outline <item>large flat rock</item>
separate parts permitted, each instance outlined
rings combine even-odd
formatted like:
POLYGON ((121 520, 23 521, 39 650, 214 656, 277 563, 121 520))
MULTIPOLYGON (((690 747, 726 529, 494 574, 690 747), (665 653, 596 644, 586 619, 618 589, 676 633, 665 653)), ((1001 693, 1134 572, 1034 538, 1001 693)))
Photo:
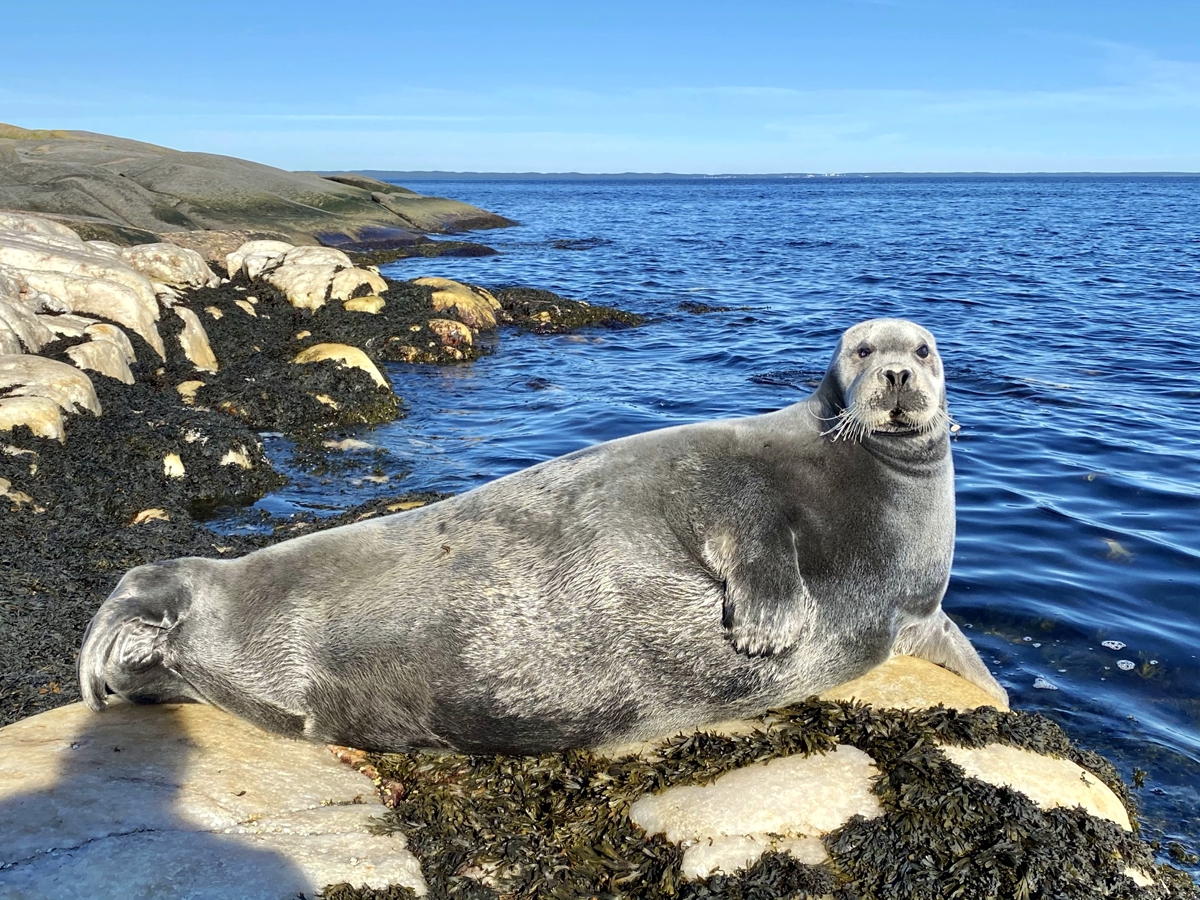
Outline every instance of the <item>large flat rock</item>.
POLYGON ((366 187, 334 181, 313 173, 290 172, 250 161, 214 154, 183 152, 123 138, 78 131, 36 131, 0 124, 0 207, 62 217, 73 225, 80 221, 116 228, 111 234, 98 231, 87 236, 121 237, 120 228, 155 233, 198 230, 279 232, 298 243, 312 242, 365 249, 409 246, 424 240, 423 231, 447 232, 506 226, 514 222, 469 204, 411 194, 387 185, 377 200, 378 185, 366 187))
POLYGON ((374 887, 401 884, 425 893, 420 867, 401 836, 370 835, 370 819, 385 812, 368 780, 335 760, 326 748, 267 734, 212 707, 197 705, 135 706, 117 703, 100 715, 76 703, 0 728, 0 897, 16 900, 111 897, 132 898, 295 898, 300 892, 310 897, 326 885, 343 882, 374 887))

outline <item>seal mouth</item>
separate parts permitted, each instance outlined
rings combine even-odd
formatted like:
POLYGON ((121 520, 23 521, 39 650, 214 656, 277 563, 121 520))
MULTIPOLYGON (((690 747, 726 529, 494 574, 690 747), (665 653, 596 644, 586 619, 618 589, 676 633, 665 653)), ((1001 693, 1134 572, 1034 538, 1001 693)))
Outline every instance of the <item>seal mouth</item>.
POLYGON ((833 425, 822 434, 831 435, 833 440, 860 441, 870 434, 897 438, 930 434, 942 425, 948 425, 950 420, 947 412, 939 406, 930 408, 925 402, 927 398, 922 394, 906 391, 887 397, 876 396, 860 402, 853 402, 839 411, 833 425))

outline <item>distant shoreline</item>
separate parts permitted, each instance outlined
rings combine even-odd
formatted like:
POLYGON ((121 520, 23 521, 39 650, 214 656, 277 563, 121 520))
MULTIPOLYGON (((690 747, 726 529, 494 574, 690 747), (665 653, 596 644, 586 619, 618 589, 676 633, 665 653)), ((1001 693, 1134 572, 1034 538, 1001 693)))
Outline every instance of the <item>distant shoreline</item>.
POLYGON ((494 181, 501 180, 524 181, 552 180, 575 181, 738 180, 937 179, 971 180, 1006 179, 1130 179, 1153 178, 1200 178, 1200 172, 1037 172, 1015 173, 985 172, 947 172, 796 173, 752 174, 618 173, 457 172, 449 171, 409 171, 364 169, 360 170, 343 170, 339 173, 318 171, 313 174, 355 174, 390 182, 409 181, 494 181))

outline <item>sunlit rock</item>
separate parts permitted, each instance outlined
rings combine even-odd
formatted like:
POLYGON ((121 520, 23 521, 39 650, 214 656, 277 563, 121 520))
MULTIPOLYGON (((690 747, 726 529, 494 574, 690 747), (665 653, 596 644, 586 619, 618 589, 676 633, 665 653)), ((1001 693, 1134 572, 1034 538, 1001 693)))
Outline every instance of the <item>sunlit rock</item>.
MULTIPOLYGON (((883 813, 870 785, 880 773, 869 756, 856 748, 841 744, 829 754, 787 757, 736 769, 705 786, 678 786, 637 800, 630 809, 630 819, 649 833, 663 833, 668 840, 685 846, 684 868, 693 878, 711 874, 714 866, 749 865, 768 849, 787 849, 783 842, 800 838, 814 838, 839 828, 857 814, 871 819, 883 813)), ((802 853, 815 853, 810 846, 802 853)))
POLYGON ((283 266, 300 265, 321 265, 339 268, 353 268, 353 263, 344 252, 330 247, 312 246, 299 246, 288 251, 285 255, 283 261, 283 266))
POLYGON ((152 282, 160 282, 174 288, 218 287, 219 279, 209 268, 202 255, 196 251, 168 243, 141 244, 121 250, 121 257, 129 266, 148 278, 152 282))
POLYGON ((342 301, 349 300, 355 292, 365 288, 373 295, 377 295, 387 290, 387 283, 381 276, 374 272, 365 269, 349 268, 337 272, 331 281, 330 296, 331 300, 342 301))
POLYGON ((292 361, 299 364, 312 363, 327 360, 334 360, 344 367, 361 369, 369 375, 376 384, 382 387, 388 387, 389 383, 380 371, 361 349, 344 344, 322 343, 305 348, 292 361))
POLYGON ((120 349, 126 361, 132 364, 136 359, 136 354, 128 337, 120 327, 107 323, 96 323, 87 326, 84 332, 94 340, 104 340, 112 342, 120 349))
POLYGON ((175 453, 170 453, 163 457, 163 471, 166 478, 175 479, 183 478, 186 474, 186 470, 179 454, 175 453))
POLYGON ((296 245, 287 242, 275 240, 253 240, 244 243, 225 257, 226 269, 231 278, 241 271, 253 280, 272 262, 280 259, 296 245), (247 268, 247 261, 251 256, 256 258, 253 275, 247 268))
POLYGON ((372 295, 367 296, 352 298, 343 302, 342 306, 347 311, 368 313, 369 314, 379 314, 386 305, 385 301, 381 296, 372 295))
POLYGON ((1006 786, 1021 792, 1042 808, 1083 806, 1092 815, 1110 820, 1131 831, 1131 824, 1125 807, 1113 792, 1097 777, 1070 760, 1054 758, 1004 744, 993 743, 978 749, 945 745, 941 748, 947 757, 963 768, 967 775, 997 786, 1006 786))
POLYGON ((455 310, 459 320, 476 330, 490 330, 495 328, 497 324, 496 312, 502 307, 491 293, 482 288, 466 285, 450 279, 431 277, 415 279, 414 284, 431 287, 433 291, 431 299, 434 309, 438 311, 455 310))
POLYGON ((77 367, 102 374, 127 384, 133 384, 135 380, 125 353, 117 343, 103 338, 94 338, 88 342, 70 347, 65 351, 77 367))
POLYGON ((216 709, 202 704, 140 706, 116 703, 99 715, 76 703, 0 728, 0 734, 0 864, 0 897, 187 897, 196 900, 279 900, 300 896, 314 897, 327 884, 344 882, 378 888, 397 884, 425 894, 426 885, 402 835, 372 835, 372 819, 385 813, 369 780, 336 761, 325 747, 270 735, 216 709))
POLYGON ((57 237, 69 243, 82 244, 82 240, 69 227, 45 218, 30 214, 0 211, 0 230, 57 237))
POLYGON ((470 347, 473 343, 473 335, 471 329, 466 325, 459 321, 444 319, 433 319, 428 322, 429 329, 436 335, 444 346, 457 347, 470 347))
POLYGON ((0 357, 0 394, 5 394, 5 399, 16 397, 42 397, 53 401, 64 411, 69 413, 87 411, 99 416, 101 407, 90 378, 78 369, 66 363, 26 354, 27 355, 0 357))
POLYGON ((821 693, 821 699, 835 701, 857 700, 879 708, 922 709, 940 705, 965 711, 984 706, 997 706, 997 700, 977 686, 949 671, 928 661, 908 656, 895 656, 861 677, 821 693))
POLYGON ((206 330, 195 312, 183 306, 174 308, 175 313, 184 323, 184 327, 178 338, 185 355, 197 370, 215 373, 219 370, 219 364, 211 348, 206 330))
MULTIPOLYGON (((0 299, 0 345, 6 345, 3 335, 7 331, 17 338, 26 352, 37 353, 43 345, 53 340, 54 336, 48 327, 40 321, 37 315, 19 300, 11 301, 0 299)), ((10 352, 22 352, 19 350, 10 352)))
POLYGON ((10 431, 18 425, 28 426, 34 435, 62 442, 65 438, 65 431, 61 408, 54 400, 39 396, 8 396, 0 397, 0 431, 10 431))
MULTIPOLYGON (((315 310, 324 305, 328 298, 331 285, 337 270, 330 264, 288 263, 271 270, 264 275, 264 280, 285 294, 289 302, 293 307, 315 310)), ((320 249, 318 248, 297 248, 301 249, 320 249)))

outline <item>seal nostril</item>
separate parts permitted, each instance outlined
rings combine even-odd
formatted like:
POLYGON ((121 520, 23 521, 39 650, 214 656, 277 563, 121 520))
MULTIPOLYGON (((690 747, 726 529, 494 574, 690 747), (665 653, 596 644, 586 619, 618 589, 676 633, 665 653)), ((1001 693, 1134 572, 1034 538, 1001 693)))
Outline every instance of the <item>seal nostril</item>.
POLYGON ((908 382, 911 376, 911 370, 905 369, 900 371, 899 376, 899 382, 901 386, 907 385, 908 382))
POLYGON ((884 374, 890 386, 896 386, 896 373, 891 370, 885 370, 884 374))

